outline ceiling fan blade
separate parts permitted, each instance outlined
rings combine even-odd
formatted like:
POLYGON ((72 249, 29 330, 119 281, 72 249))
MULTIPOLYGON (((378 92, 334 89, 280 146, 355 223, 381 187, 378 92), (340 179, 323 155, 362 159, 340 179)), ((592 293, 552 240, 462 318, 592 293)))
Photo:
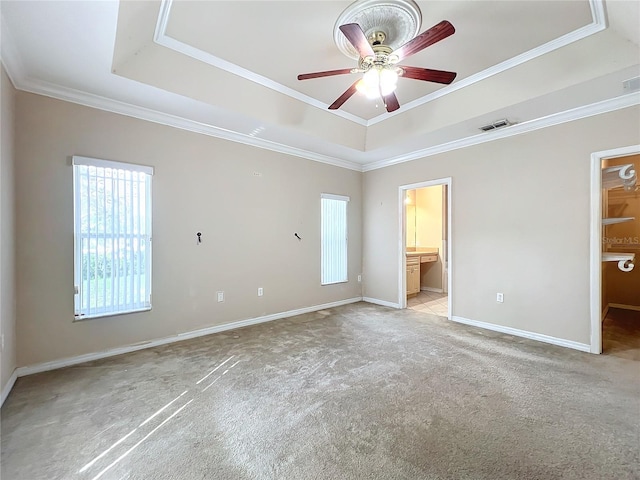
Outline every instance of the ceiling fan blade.
POLYGON ((375 52, 373 50, 359 24, 355 23, 341 25, 339 28, 345 36, 358 52, 360 57, 375 56, 375 52))
POLYGON ((360 80, 355 81, 345 92, 328 107, 331 110, 335 110, 341 107, 351 96, 355 94, 356 90, 356 86, 360 80))
POLYGON ((332 70, 328 71, 324 71, 298 75, 298 80, 303 80, 323 77, 339 75, 352 73, 352 69, 348 68, 349 69, 332 70))
POLYGON ((455 29, 451 23, 445 20, 444 20, 403 45, 393 52, 400 60, 414 54, 435 43, 455 33, 455 29))
POLYGON ((442 71, 416 67, 404 66, 399 66, 403 72, 402 77, 438 83, 445 84, 450 84, 455 78, 457 74, 456 72, 442 71))
POLYGON ((387 111, 392 112, 400 108, 400 106, 397 98, 395 94, 396 93, 391 92, 390 94, 383 97, 387 111))

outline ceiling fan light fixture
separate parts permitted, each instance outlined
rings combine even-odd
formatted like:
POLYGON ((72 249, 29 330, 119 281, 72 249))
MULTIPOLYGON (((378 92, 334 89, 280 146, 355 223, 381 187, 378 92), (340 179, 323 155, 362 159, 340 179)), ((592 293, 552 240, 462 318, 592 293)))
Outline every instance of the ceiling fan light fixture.
MULTIPOLYGON (((400 77, 449 85, 457 77, 455 72, 400 65, 396 63, 446 38, 455 33, 455 29, 449 21, 443 20, 429 29, 396 47, 395 42, 400 42, 395 30, 391 28, 393 12, 403 11, 403 7, 416 7, 405 19, 419 27, 421 16, 417 4, 411 0, 358 0, 345 10, 336 23, 335 33, 340 34, 333 37, 340 49, 340 41, 345 42, 354 53, 353 58, 358 60, 357 68, 323 71, 297 75, 299 80, 303 80, 354 73, 364 73, 363 77, 350 85, 327 109, 337 110, 358 91, 369 98, 374 99, 380 96, 388 113, 396 112, 401 107, 395 93, 398 77, 400 77), (373 21, 373 25, 366 23, 364 19, 373 21), (372 13, 369 17, 362 12, 372 13), (363 17, 355 22, 358 15, 363 17)), ((346 51, 342 51, 348 56, 352 55, 346 51)))
POLYGON ((396 69, 385 68, 379 71, 379 83, 381 92, 383 96, 385 96, 395 91, 397 85, 398 77, 398 73, 396 69))
POLYGON ((363 77, 356 85, 356 90, 360 93, 364 95, 369 99, 374 99, 379 97, 380 91, 377 85, 371 82, 367 82, 363 77))
POLYGON ((394 92, 397 86, 398 74, 397 69, 373 67, 364 73, 363 78, 357 83, 356 88, 359 92, 364 94, 367 98, 372 99, 378 98, 380 96, 386 96, 394 92))

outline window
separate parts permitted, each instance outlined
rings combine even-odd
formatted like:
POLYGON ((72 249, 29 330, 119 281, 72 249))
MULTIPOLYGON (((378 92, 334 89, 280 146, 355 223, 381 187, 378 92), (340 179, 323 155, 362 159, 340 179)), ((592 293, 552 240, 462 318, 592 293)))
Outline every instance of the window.
POLYGON ((350 197, 328 194, 321 194, 321 284, 324 285, 344 282, 348 281, 347 274, 347 203, 350 197))
POLYGON ((74 254, 75 318, 80 319, 147 310, 151 308, 151 178, 154 168, 117 162, 73 156, 74 217, 74 254))

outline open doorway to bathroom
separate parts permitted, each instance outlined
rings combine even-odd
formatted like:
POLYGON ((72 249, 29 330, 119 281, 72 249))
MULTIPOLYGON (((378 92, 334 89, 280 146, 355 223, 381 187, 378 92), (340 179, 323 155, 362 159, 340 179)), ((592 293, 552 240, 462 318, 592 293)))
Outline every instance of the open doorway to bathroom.
POLYGON ((402 298, 400 304, 404 307, 428 314, 451 318, 450 245, 450 178, 401 187, 402 233, 402 248, 401 275, 405 288, 401 288, 402 298))

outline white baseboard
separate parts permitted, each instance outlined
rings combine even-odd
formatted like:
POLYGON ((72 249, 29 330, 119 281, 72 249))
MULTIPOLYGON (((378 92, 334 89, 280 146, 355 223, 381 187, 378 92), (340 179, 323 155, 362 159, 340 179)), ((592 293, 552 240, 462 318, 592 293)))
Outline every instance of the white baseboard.
POLYGON ((577 350, 585 352, 590 352, 590 345, 564 339, 513 328, 464 318, 457 316, 452 316, 451 320, 461 323, 477 327, 521 337, 577 350))
POLYGON ((399 309, 401 308, 399 304, 369 297, 363 297, 362 300, 366 302, 375 304, 388 307, 399 309))
POLYGON ((607 307, 607 311, 610 308, 616 308, 629 310, 636 311, 640 311, 640 306, 626 305, 625 304, 609 303, 607 307))
POLYGON ((6 385, 4 385, 1 392, 0 403, 0 408, 4 403, 4 402, 11 391, 14 385, 18 375, 17 373, 17 369, 14 369, 14 370, 8 381, 6 385))
POLYGON ((248 326, 316 311, 362 301, 362 296, 352 298, 278 313, 214 326, 178 334, 174 336, 153 340, 93 353, 86 354, 18 368, 15 373, 19 377, 57 369, 82 363, 167 344, 248 326))
POLYGON ((443 289, 442 288, 438 289, 439 288, 425 287, 421 287, 421 291, 427 291, 437 293, 444 293, 443 289))

